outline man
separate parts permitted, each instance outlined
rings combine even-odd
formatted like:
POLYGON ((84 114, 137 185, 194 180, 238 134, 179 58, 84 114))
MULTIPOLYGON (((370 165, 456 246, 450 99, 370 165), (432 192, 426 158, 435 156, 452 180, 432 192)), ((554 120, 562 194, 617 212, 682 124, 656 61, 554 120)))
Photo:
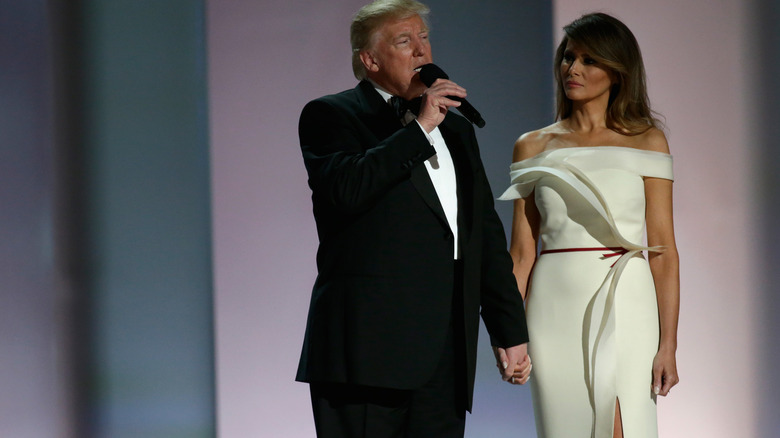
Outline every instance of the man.
POLYGON ((480 310, 496 351, 503 379, 520 384, 528 380, 531 362, 526 353, 527 332, 521 297, 517 289, 503 231, 479 156, 473 127, 465 119, 447 110, 460 104, 446 96, 466 97, 466 91, 452 81, 439 79, 428 88, 419 80, 418 68, 432 61, 426 21, 427 7, 413 0, 380 0, 363 7, 352 20, 351 35, 354 74, 361 81, 356 88, 309 102, 300 116, 299 136, 310 185, 320 245, 317 257, 319 274, 313 290, 304 345, 296 380, 309 382, 318 437, 463 437, 466 411, 471 409, 480 310), (390 102, 422 96, 418 115, 396 113, 390 102))

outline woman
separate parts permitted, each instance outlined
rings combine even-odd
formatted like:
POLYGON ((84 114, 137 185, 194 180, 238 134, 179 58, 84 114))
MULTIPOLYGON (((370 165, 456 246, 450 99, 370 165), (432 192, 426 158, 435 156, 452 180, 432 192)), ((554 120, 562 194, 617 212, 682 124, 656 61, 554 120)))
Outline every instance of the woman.
POLYGON ((664 134, 648 103, 641 52, 631 31, 618 20, 601 12, 582 16, 564 28, 566 35, 556 51, 557 123, 523 135, 515 143, 511 173, 512 185, 500 199, 515 199, 510 251, 519 288, 525 295, 530 338, 529 353, 535 365, 532 386, 537 428, 539 437, 657 437, 656 395, 666 396, 678 381, 675 356, 679 300, 679 267, 672 222, 672 160, 664 134), (645 232, 648 246, 641 244, 645 232), (537 258, 537 243, 542 248, 537 258))

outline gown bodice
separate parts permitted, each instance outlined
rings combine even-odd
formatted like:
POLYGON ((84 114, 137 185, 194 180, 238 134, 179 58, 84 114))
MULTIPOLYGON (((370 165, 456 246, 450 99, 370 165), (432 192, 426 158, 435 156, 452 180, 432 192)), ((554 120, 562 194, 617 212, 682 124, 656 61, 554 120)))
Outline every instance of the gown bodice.
POLYGON ((644 177, 673 179, 671 155, 625 147, 608 146, 563 148, 546 151, 534 157, 512 164, 510 168, 511 185, 499 199, 506 200, 529 196, 533 191, 534 199, 541 216, 540 231, 542 250, 575 247, 592 247, 596 246, 634 248, 641 245, 645 224, 644 177))

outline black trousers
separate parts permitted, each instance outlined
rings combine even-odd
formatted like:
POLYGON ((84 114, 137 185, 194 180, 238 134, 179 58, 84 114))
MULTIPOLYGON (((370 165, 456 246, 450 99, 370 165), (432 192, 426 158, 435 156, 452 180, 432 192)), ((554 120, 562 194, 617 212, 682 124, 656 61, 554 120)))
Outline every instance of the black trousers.
POLYGON ((445 347, 436 370, 432 377, 423 387, 413 390, 404 390, 335 383, 309 383, 317 438, 462 438, 464 434, 466 409, 466 364, 463 319, 463 301, 459 269, 455 269, 458 273, 456 280, 457 287, 453 294, 452 316, 445 347))

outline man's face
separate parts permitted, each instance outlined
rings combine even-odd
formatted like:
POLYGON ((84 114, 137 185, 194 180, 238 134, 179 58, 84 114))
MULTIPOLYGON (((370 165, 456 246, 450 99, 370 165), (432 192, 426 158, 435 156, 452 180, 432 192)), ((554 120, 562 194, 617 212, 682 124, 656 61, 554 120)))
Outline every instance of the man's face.
POLYGON ((431 51, 428 35, 428 30, 421 18, 415 15, 404 19, 387 21, 376 31, 373 37, 372 45, 361 53, 361 58, 367 70, 367 76, 381 87, 392 94, 409 99, 420 96, 426 87, 420 80, 419 74, 415 69, 432 62, 431 51))

